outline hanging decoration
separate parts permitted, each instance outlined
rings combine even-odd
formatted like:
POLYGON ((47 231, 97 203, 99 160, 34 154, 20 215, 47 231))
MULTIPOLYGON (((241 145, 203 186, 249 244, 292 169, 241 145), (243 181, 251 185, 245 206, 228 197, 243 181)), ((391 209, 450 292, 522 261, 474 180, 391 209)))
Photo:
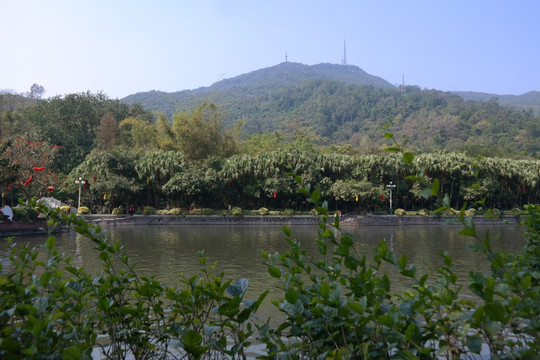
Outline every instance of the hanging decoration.
POLYGON ((34 171, 41 171, 45 169, 45 167, 34 167, 34 171))
POLYGON ((357 194, 355 197, 355 201, 358 202, 359 200, 359 198, 357 194))
POLYGON ((384 194, 381 194, 380 198, 382 199, 380 200, 384 200, 384 194))
POLYGON ((274 192, 274 196, 272 197, 277 198, 277 192, 278 191, 274 192))
POLYGON ((97 176, 95 173, 93 176, 93 181, 96 182, 97 180, 97 176))
POLYGON ((33 180, 33 176, 31 174, 30 176, 26 182, 25 181, 24 186, 26 186, 33 180))
POLYGON ((107 198, 107 193, 104 193, 103 199, 106 200, 107 198))
POLYGON ((149 176, 147 176, 147 184, 149 184, 149 176))
POLYGON ((52 186, 48 186, 47 188, 49 192, 53 192, 54 191, 54 187, 52 186))

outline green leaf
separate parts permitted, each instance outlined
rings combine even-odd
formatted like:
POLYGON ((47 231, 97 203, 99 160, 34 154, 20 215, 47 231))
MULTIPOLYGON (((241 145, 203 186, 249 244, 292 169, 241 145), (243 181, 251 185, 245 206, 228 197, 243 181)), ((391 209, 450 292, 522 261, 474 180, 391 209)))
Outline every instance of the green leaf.
POLYGON ((275 278, 280 278, 281 276, 281 272, 279 268, 271 266, 272 267, 268 267, 268 271, 271 276, 275 278))
POLYGON ((394 137, 394 134, 390 132, 386 132, 384 135, 384 138, 389 139, 394 137))
POLYGON ((249 280, 247 279, 239 279, 233 284, 227 287, 226 291, 233 297, 238 297, 236 296, 242 297, 245 293, 249 285, 249 280))
POLYGON ((473 237, 477 234, 476 233, 474 228, 465 228, 459 232, 459 235, 469 236, 473 237))
POLYGON ((497 301, 487 301, 484 307, 485 312, 491 319, 496 321, 503 322, 506 320, 506 309, 497 301))
POLYGON ((434 178, 433 181, 431 191, 431 195, 436 196, 438 195, 440 187, 440 183, 438 178, 434 178))
POLYGON ((311 197, 310 198, 313 203, 317 204, 320 198, 320 191, 317 189, 315 189, 311 195, 311 197))
POLYGON ((183 341, 185 350, 192 354, 196 358, 200 358, 209 348, 201 345, 203 339, 200 334, 193 330, 190 329, 186 331, 183 337, 183 341))
POLYGON ((410 175, 411 176, 406 176, 405 179, 415 181, 419 181, 417 182, 423 181, 423 178, 422 177, 410 175))
POLYGON ((363 314, 364 310, 364 308, 361 303, 360 303, 353 301, 348 301, 347 305, 354 311, 361 315, 363 314))
POLYGON ((399 152, 400 150, 400 148, 396 147, 388 147, 384 149, 384 151, 389 152, 399 152))
POLYGON ((413 161, 414 157, 414 154, 410 152, 405 152, 403 155, 402 161, 407 164, 409 164, 413 161))
POLYGON ((418 328, 417 327, 415 323, 411 323, 407 328, 407 329, 405 332, 405 338, 407 342, 411 342, 413 339, 414 334, 416 333, 418 328))
POLYGON ((325 298, 326 299, 329 297, 330 293, 330 287, 328 283, 326 282, 324 282, 320 284, 320 293, 321 297, 325 298))
POLYGON ((67 347, 63 352, 63 358, 66 360, 77 360, 82 358, 82 354, 80 350, 74 345, 67 347))
POLYGON ((467 339, 467 346, 471 352, 478 354, 480 354, 482 347, 482 338, 479 336, 469 336, 467 339))
POLYGON ((48 249, 52 249, 55 245, 55 237, 53 236, 49 236, 46 242, 46 246, 48 249))
POLYGON ((298 295, 294 289, 293 288, 289 288, 286 293, 285 295, 285 299, 291 304, 294 305, 297 303, 298 299, 298 295))
POLYGON ((292 233, 291 229, 287 226, 284 226, 282 229, 284 233, 287 237, 291 237, 292 233))
POLYGON ((404 269, 407 263, 407 257, 404 253, 400 258, 398 262, 398 265, 400 269, 404 269))

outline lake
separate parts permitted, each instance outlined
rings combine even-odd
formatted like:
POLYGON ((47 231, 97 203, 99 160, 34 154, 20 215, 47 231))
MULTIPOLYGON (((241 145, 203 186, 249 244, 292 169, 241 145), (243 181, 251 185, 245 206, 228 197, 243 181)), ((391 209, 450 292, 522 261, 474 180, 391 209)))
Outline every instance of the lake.
MULTIPOLYGON (((260 254, 262 250, 271 253, 288 250, 281 225, 235 225, 121 225, 105 227, 113 239, 118 239, 141 274, 154 275, 167 285, 178 285, 178 273, 193 275, 200 267, 196 252, 204 250, 209 263, 218 262, 218 271, 224 271, 227 279, 247 278, 250 283, 247 297, 252 298, 277 284, 277 280, 271 278, 260 254)), ((381 240, 385 240, 391 250, 399 255, 404 254, 414 263, 421 272, 434 272, 433 268, 441 264, 439 254, 446 250, 452 257, 461 282, 465 284, 469 270, 488 271, 484 257, 467 249, 468 245, 472 244, 477 240, 459 235, 460 225, 400 226, 351 226, 344 226, 344 231, 353 234, 356 240, 355 250, 361 253, 371 254, 381 240)), ((73 258, 73 264, 83 267, 92 272, 100 271, 101 265, 92 241, 72 231, 57 235, 57 245, 60 250, 73 258)), ((490 231, 493 247, 513 252, 520 250, 524 243, 522 231, 517 225, 477 226, 480 235, 490 231)), ((317 225, 294 225, 290 227, 294 235, 310 255, 316 254, 317 225)), ((16 237, 17 242, 26 242, 32 245, 39 245, 45 238, 35 237, 16 237)), ((398 290, 403 278, 398 274, 389 272, 394 292, 398 290)), ((0 247, 0 261, 7 265, 8 248, 0 247)), ((271 292, 270 299, 278 295, 271 292)))

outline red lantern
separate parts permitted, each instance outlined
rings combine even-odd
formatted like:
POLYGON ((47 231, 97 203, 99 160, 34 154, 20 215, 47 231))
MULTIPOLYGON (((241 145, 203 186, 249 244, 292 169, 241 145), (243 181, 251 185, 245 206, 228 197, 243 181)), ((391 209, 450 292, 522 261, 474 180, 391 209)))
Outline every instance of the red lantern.
POLYGON ((382 199, 380 200, 384 200, 384 194, 381 194, 380 198, 382 199))
POLYGON ((8 184, 8 190, 11 190, 11 184, 8 184))
POLYGON ((93 179, 94 182, 98 181, 97 180, 97 176, 98 175, 94 174, 93 179))
POLYGON ((523 185, 522 191, 524 195, 526 192, 526 185, 523 185))
POLYGON ((277 198, 277 190, 274 194, 274 198, 277 198))

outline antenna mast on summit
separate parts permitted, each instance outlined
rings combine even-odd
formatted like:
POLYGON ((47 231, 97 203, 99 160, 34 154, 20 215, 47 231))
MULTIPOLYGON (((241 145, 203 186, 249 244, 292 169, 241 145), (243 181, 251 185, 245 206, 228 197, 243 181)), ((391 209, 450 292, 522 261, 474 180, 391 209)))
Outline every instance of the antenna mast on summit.
POLYGON ((346 40, 344 40, 344 53, 342 61, 342 65, 347 65, 346 54, 346 40))

